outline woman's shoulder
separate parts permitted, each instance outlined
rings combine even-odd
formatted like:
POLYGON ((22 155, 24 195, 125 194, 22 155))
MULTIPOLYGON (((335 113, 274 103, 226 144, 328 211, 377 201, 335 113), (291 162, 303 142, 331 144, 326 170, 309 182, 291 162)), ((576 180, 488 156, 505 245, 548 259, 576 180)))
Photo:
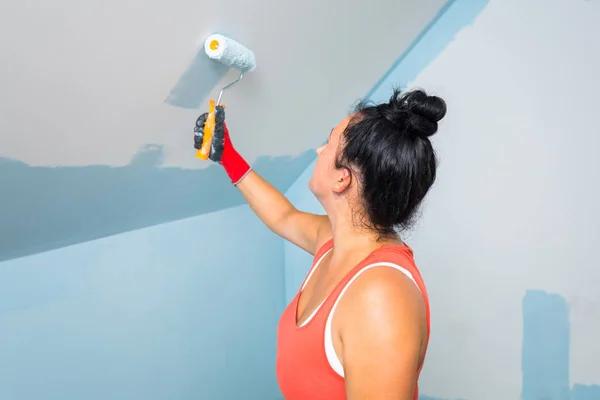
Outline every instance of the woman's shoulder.
MULTIPOLYGON (((396 335, 403 337, 405 326, 412 326, 418 332, 417 336, 421 337, 427 333, 426 323, 427 307, 420 289, 411 276, 395 268, 376 267, 367 269, 360 273, 347 288, 339 303, 336 313, 341 334, 345 337, 344 332, 356 332, 361 330, 360 326, 370 325, 369 332, 363 339, 368 340, 383 340, 382 335, 389 337, 396 335)), ((383 257, 392 261, 398 261, 394 258, 383 257)))
POLYGON ((421 285, 422 279, 414 261, 412 250, 405 243, 391 243, 377 249, 360 265, 356 267, 339 305, 353 313, 361 309, 368 310, 378 309, 385 310, 397 315, 403 307, 415 308, 420 312, 423 305, 423 295, 421 285))

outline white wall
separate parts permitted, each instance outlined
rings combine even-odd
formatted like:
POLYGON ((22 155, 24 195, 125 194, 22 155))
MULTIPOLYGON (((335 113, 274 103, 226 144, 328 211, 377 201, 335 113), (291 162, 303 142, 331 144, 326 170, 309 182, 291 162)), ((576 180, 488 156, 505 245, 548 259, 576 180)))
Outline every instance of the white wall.
MULTIPOLYGON (((497 0, 491 2, 471 28, 467 28, 416 80, 414 84, 434 90, 448 100, 449 115, 436 142, 442 159, 438 184, 431 197, 413 244, 431 291, 434 313, 432 350, 424 377, 424 387, 434 394, 471 399, 517 399, 522 385, 521 358, 523 334, 522 301, 527 289, 537 289, 563 296, 570 309, 570 383, 600 384, 600 349, 597 345, 600 326, 600 297, 597 284, 600 280, 595 248, 600 237, 598 229, 600 193, 595 182, 600 182, 600 131, 596 119, 600 80, 596 77, 600 67, 599 37, 600 4, 596 1, 547 1, 497 0)), ((560 351, 553 346, 545 352, 560 351)))
POLYGON ((266 229, 245 205, 224 211, 157 226, 0 263, 0 396, 1 400, 142 399, 280 399, 275 377, 276 326, 283 308, 283 253, 280 239, 266 229))
MULTIPOLYGON (((379 100, 389 95, 389 84, 410 82, 409 87, 422 87, 448 100, 448 114, 435 141, 441 160, 438 182, 427 200, 421 221, 408 239, 427 283, 432 303, 432 341, 421 383, 423 393, 441 398, 475 400, 600 399, 600 382, 600 347, 596 344, 600 333, 600 278, 596 250, 599 239, 600 205, 600 132, 597 121, 600 61, 600 1, 491 0, 471 26, 467 26, 427 64, 415 79, 406 75, 416 60, 431 52, 446 33, 443 28, 457 15, 450 10, 389 76, 372 97, 379 100)), ((309 204, 308 210, 321 211, 308 199, 307 174, 291 188, 296 204, 309 204)), ((470 7, 473 2, 457 0, 452 8, 470 7)))
POLYGON ((207 109, 209 97, 215 99, 221 87, 237 77, 234 70, 225 78, 222 73, 210 74, 215 67, 200 51, 202 42, 212 32, 220 32, 239 40, 255 52, 258 67, 222 99, 229 108, 228 119, 238 146, 250 163, 263 156, 295 156, 312 147, 319 131, 329 129, 326 120, 331 113, 343 113, 343 103, 354 100, 357 89, 366 91, 394 59, 435 15, 447 0, 410 0, 380 1, 375 8, 367 2, 354 2, 351 6, 344 0, 309 0, 287 4, 277 0, 221 0, 218 6, 207 0, 172 0, 168 2, 148 2, 137 0, 55 0, 50 3, 42 1, 3 0, 0 6, 0 85, 3 95, 0 99, 0 155, 33 166, 127 165, 139 150, 150 143, 165 148, 164 165, 195 169, 207 168, 208 164, 198 162, 190 145, 196 117, 207 109), (298 110, 312 110, 310 127, 289 122, 298 119, 298 110), (314 94, 328 100, 328 107, 315 107, 314 94), (265 120, 263 111, 277 109, 265 120))

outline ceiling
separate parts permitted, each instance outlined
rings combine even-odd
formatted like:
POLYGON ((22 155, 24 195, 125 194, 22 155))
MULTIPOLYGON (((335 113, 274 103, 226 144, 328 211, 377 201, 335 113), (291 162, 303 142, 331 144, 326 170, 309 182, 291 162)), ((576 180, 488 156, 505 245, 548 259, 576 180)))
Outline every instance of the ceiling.
POLYGON ((361 2, 306 0, 292 3, 273 0, 169 1, 101 0, 4 0, 0 6, 0 85, 3 93, 0 104, 0 260, 12 258, 242 204, 242 200, 219 166, 194 158, 192 133, 196 116, 207 109, 208 97, 215 98, 220 87, 236 77, 234 70, 211 84, 197 52, 204 37, 214 32, 226 33, 254 50, 258 67, 223 96, 233 144, 257 170, 284 191, 313 159, 315 149, 358 98, 365 95, 441 9, 447 0, 384 0, 361 2))

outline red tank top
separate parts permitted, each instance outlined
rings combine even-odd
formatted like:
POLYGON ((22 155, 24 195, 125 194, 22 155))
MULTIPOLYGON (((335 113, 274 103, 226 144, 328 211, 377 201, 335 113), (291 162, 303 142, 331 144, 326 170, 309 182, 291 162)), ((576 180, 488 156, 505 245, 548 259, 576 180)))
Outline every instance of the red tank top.
MULTIPOLYGON (((371 264, 383 262, 396 264, 409 272, 419 288, 425 301, 427 326, 429 341, 430 320, 429 301, 424 283, 414 261, 412 251, 409 247, 398 245, 378 248, 348 273, 335 287, 308 323, 299 327, 296 322, 298 302, 302 288, 295 296, 282 314, 278 328, 276 370, 278 383, 285 400, 346 400, 344 378, 334 371, 327 358, 325 351, 325 326, 331 310, 340 294, 354 276, 371 264)), ((305 283, 316 264, 333 246, 333 239, 323 245, 315 255, 311 269, 304 281, 305 283)), ((418 400, 418 385, 413 398, 418 400)), ((422 364, 417 372, 420 373, 422 364)))

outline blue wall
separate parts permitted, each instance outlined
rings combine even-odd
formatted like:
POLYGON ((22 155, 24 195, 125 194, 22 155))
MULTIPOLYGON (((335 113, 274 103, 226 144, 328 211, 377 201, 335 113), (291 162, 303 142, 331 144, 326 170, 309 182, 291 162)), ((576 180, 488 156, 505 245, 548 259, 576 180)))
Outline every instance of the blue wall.
MULTIPOLYGON (((76 167, 39 167, 0 157, 0 261, 16 258, 155 225, 217 211, 244 204, 244 199, 230 183, 222 167, 213 163, 202 169, 194 170, 162 166, 165 151, 162 146, 149 145, 141 148, 129 165, 118 167, 95 165, 76 167)), ((314 157, 314 150, 308 150, 296 156, 261 157, 253 163, 253 167, 280 190, 285 191, 314 157)))
POLYGON ((0 263, 0 400, 139 399, 273 399, 281 397, 274 378, 276 325, 284 306, 283 291, 283 249, 280 239, 267 230, 246 206, 131 232, 31 256, 0 263))

